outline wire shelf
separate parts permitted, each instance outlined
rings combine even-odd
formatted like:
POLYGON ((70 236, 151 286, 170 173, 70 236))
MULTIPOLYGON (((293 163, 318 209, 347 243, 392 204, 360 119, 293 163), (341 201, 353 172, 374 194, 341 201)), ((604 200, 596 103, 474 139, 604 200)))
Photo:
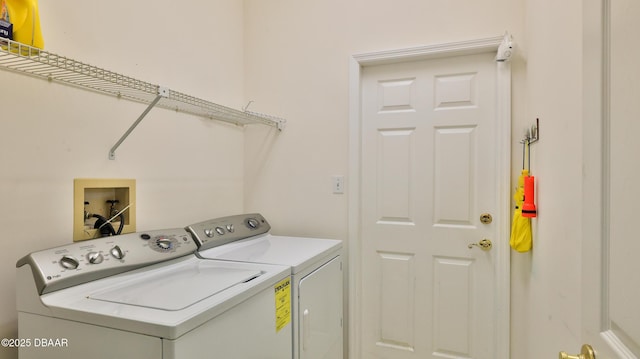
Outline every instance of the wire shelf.
MULTIPOLYGON (((70 85, 98 92, 147 104, 151 104, 161 92, 161 86, 143 81, 52 53, 7 39, 0 38, 0 68, 70 85)), ((277 117, 246 111, 241 111, 168 89, 163 89, 164 93, 157 103, 158 107, 243 126, 250 124, 261 124, 283 129, 286 120, 277 117)))

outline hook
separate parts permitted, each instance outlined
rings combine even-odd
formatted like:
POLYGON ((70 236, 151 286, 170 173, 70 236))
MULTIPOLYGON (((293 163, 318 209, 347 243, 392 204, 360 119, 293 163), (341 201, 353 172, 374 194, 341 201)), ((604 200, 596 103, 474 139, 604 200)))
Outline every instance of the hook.
POLYGON ((539 141, 539 118, 536 118, 536 124, 531 127, 531 129, 528 143, 531 144, 536 142, 539 141))
POLYGON ((529 145, 539 141, 540 137, 539 132, 540 134, 539 125, 539 118, 536 118, 536 123, 530 128, 526 130, 525 137, 520 142, 520 143, 529 145))
POLYGON ((525 168, 525 161, 526 155, 525 148, 525 143, 523 142, 521 142, 523 146, 522 151, 522 170, 526 169, 525 168))
POLYGON ((523 146, 523 171, 525 168, 525 159, 527 160, 528 166, 529 171, 530 169, 530 145, 540 140, 539 131, 539 118, 536 118, 536 124, 525 130, 525 136, 520 142, 523 146))

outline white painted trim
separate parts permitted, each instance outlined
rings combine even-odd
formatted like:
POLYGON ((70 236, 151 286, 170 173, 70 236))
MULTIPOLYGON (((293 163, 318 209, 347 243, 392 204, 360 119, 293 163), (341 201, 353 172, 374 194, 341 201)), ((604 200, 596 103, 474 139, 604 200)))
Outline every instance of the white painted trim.
POLYGON ((458 55, 467 55, 490 52, 495 52, 500 44, 503 40, 504 36, 499 36, 490 38, 442 44, 424 46, 402 49, 388 50, 384 51, 353 55, 353 59, 362 67, 407 61, 412 61, 429 59, 441 57, 448 57, 458 55))
POLYGON ((349 358, 361 358, 360 350, 361 334, 358 326, 361 321, 361 313, 359 309, 354 307, 354 303, 359 303, 360 291, 359 285, 361 276, 360 271, 355 269, 360 268, 360 255, 361 251, 360 234, 360 182, 361 178, 360 171, 361 148, 360 139, 361 126, 360 117, 360 89, 361 65, 352 57, 349 63, 349 175, 348 188, 348 239, 347 243, 349 268, 348 279, 349 283, 348 290, 348 323, 349 329, 348 334, 349 358))
MULTIPOLYGON (((362 314, 353 304, 359 303, 361 292, 359 286, 361 274, 359 270, 360 266, 361 238, 360 208, 361 200, 361 155, 360 151, 361 113, 361 72, 363 67, 383 64, 480 53, 496 52, 504 36, 444 44, 353 55, 350 60, 349 67, 349 209, 348 241, 349 256, 349 311, 348 328, 349 358, 356 359, 361 358, 361 332, 359 325, 362 314)), ((499 245, 495 246, 496 256, 496 344, 496 359, 508 359, 510 355, 510 247, 508 243, 510 237, 511 195, 511 70, 509 62, 496 62, 497 70, 497 81, 498 151, 501 155, 497 162, 499 176, 498 183, 501 205, 495 222, 499 227, 499 245)))
POLYGON ((603 223, 604 194, 603 181, 606 176, 603 172, 605 143, 603 126, 604 108, 603 102, 604 96, 604 24, 605 20, 604 7, 604 0, 588 0, 584 2, 583 23, 583 119, 582 147, 583 159, 583 168, 582 185, 583 189, 582 204, 582 277, 598 272, 599 278, 582 278, 582 333, 583 341, 592 345, 598 350, 601 345, 606 345, 596 333, 602 332, 600 310, 594 313, 594 308, 601 308, 604 297, 593 293, 603 293, 601 272, 603 274, 602 259, 602 239, 606 235, 603 223))
POLYGON ((497 93, 498 139, 497 145, 499 156, 497 160, 499 207, 500 212, 498 226, 500 233, 500 242, 496 249, 496 314, 496 359, 510 359, 510 291, 511 273, 510 262, 511 248, 509 244, 511 228, 512 207, 511 202, 511 71, 510 62, 497 62, 497 93))
POLYGON ((620 339, 612 330, 608 330, 601 333, 600 334, 603 340, 607 343, 609 347, 615 354, 617 358, 622 359, 638 359, 633 353, 620 339))
POLYGON ((611 0, 586 0, 583 4, 583 114, 582 149, 583 156, 582 194, 582 296, 582 341, 592 345, 600 357, 607 358, 635 359, 637 358, 612 329, 609 314, 609 289, 607 282, 609 275, 609 252, 610 230, 609 222, 610 206, 609 196, 610 190, 610 148, 611 144, 610 121, 610 95, 611 91, 610 76, 610 36, 611 16, 610 12, 611 0))

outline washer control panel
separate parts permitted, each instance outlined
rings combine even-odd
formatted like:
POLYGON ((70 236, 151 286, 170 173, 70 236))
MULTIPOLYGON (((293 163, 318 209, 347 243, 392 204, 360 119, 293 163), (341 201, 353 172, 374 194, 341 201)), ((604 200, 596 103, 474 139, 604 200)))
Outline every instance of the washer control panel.
POLYGON ((263 216, 257 213, 252 213, 218 218, 205 221, 190 225, 185 229, 192 234, 198 246, 199 251, 222 245, 239 240, 266 233, 270 231, 270 226, 263 216))
POLYGON ((30 264, 39 294, 47 293, 142 267, 194 253, 197 247, 190 234, 184 229, 180 228, 133 233, 93 239, 31 253, 18 261, 17 267, 30 264))

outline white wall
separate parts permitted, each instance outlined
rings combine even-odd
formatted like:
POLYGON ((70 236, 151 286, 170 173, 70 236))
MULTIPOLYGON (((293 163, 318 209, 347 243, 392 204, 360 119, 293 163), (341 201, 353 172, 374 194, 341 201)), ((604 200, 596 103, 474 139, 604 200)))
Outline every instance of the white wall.
MULTIPOLYGON (((512 253, 512 357, 525 355, 526 359, 556 357, 559 351, 578 352, 581 344, 581 256, 582 146, 582 2, 578 0, 563 1, 529 0, 526 6, 526 87, 524 118, 519 119, 520 125, 514 124, 514 142, 523 137, 525 125, 533 124, 536 117, 540 118, 540 141, 531 146, 531 171, 536 176, 538 217, 533 220, 534 247, 532 252, 524 254, 512 253)), ((513 146, 514 182, 521 165, 521 145, 513 146)))
POLYGON ((326 236, 347 239, 347 195, 331 194, 331 175, 348 173, 348 64, 351 56, 360 53, 499 36, 507 29, 519 39, 523 38, 524 0, 446 1, 401 0, 397 1, 341 1, 245 0, 246 59, 245 71, 246 97, 257 100, 263 111, 280 115, 288 119, 287 128, 274 141, 264 144, 265 129, 249 129, 246 140, 247 170, 245 200, 247 210, 261 210, 276 229, 292 234, 326 236), (267 164, 259 162, 263 156, 267 164), (259 155, 269 150, 268 156, 259 155))
MULTIPOLYGON (((0 71, 0 200, 0 226, 3 230, 0 264, 0 337, 15 337, 16 325, 14 289, 14 261, 30 251, 71 241, 73 177, 137 178, 138 182, 138 229, 183 225, 192 221, 237 211, 260 211, 270 220, 276 233, 310 235, 347 239, 347 195, 333 195, 330 188, 330 176, 348 173, 348 62, 352 54, 497 36, 509 29, 522 51, 513 65, 513 177, 519 173, 522 130, 540 117, 542 140, 533 147, 532 169, 538 180, 538 218, 534 220, 535 246, 532 253, 512 255, 512 357, 531 358, 557 357, 557 351, 578 349, 580 330, 580 224, 581 108, 581 2, 541 0, 427 1, 420 0, 370 1, 219 0, 211 2, 84 1, 40 2, 46 49, 234 107, 243 106, 246 99, 256 100, 250 109, 286 117, 289 124, 283 133, 261 126, 241 130, 160 109, 154 110, 117 152, 117 161, 107 161, 107 150, 142 111, 142 106, 0 71)), ((0 348, 0 358, 14 358, 16 353, 0 348)))
MULTIPOLYGON (((137 182, 137 224, 139 230, 179 227, 208 218, 243 211, 243 165, 244 137, 242 129, 162 109, 154 109, 117 151, 115 161, 108 160, 108 150, 144 110, 143 105, 113 98, 5 71, 0 71, 0 224, 1 231, 0 242, 0 338, 12 338, 17 336, 17 318, 15 298, 15 264, 18 258, 32 251, 72 242, 73 178, 135 178, 137 182)), ((243 54, 242 2, 236 0, 198 1, 82 1, 40 1, 40 14, 46 50, 81 61, 235 108, 243 106, 243 54)), ((16 351, 0 348, 0 358, 16 358, 16 351)))
POLYGON ((288 127, 279 135, 255 128, 246 132, 246 210, 260 210, 271 222, 276 232, 347 239, 347 195, 331 194, 330 179, 333 174, 348 174, 348 59, 352 54, 497 36, 508 30, 513 34, 521 52, 513 63, 513 121, 512 174, 515 182, 521 168, 521 139, 526 128, 540 118, 542 140, 532 147, 532 173, 538 177, 538 218, 534 220, 535 247, 531 253, 512 255, 512 358, 553 358, 561 350, 571 351, 580 347, 580 245, 581 107, 581 70, 582 14, 580 1, 523 0, 519 1, 434 1, 404 0, 391 2, 341 1, 245 0, 246 62, 246 96, 264 102, 262 110, 288 117, 288 127))

